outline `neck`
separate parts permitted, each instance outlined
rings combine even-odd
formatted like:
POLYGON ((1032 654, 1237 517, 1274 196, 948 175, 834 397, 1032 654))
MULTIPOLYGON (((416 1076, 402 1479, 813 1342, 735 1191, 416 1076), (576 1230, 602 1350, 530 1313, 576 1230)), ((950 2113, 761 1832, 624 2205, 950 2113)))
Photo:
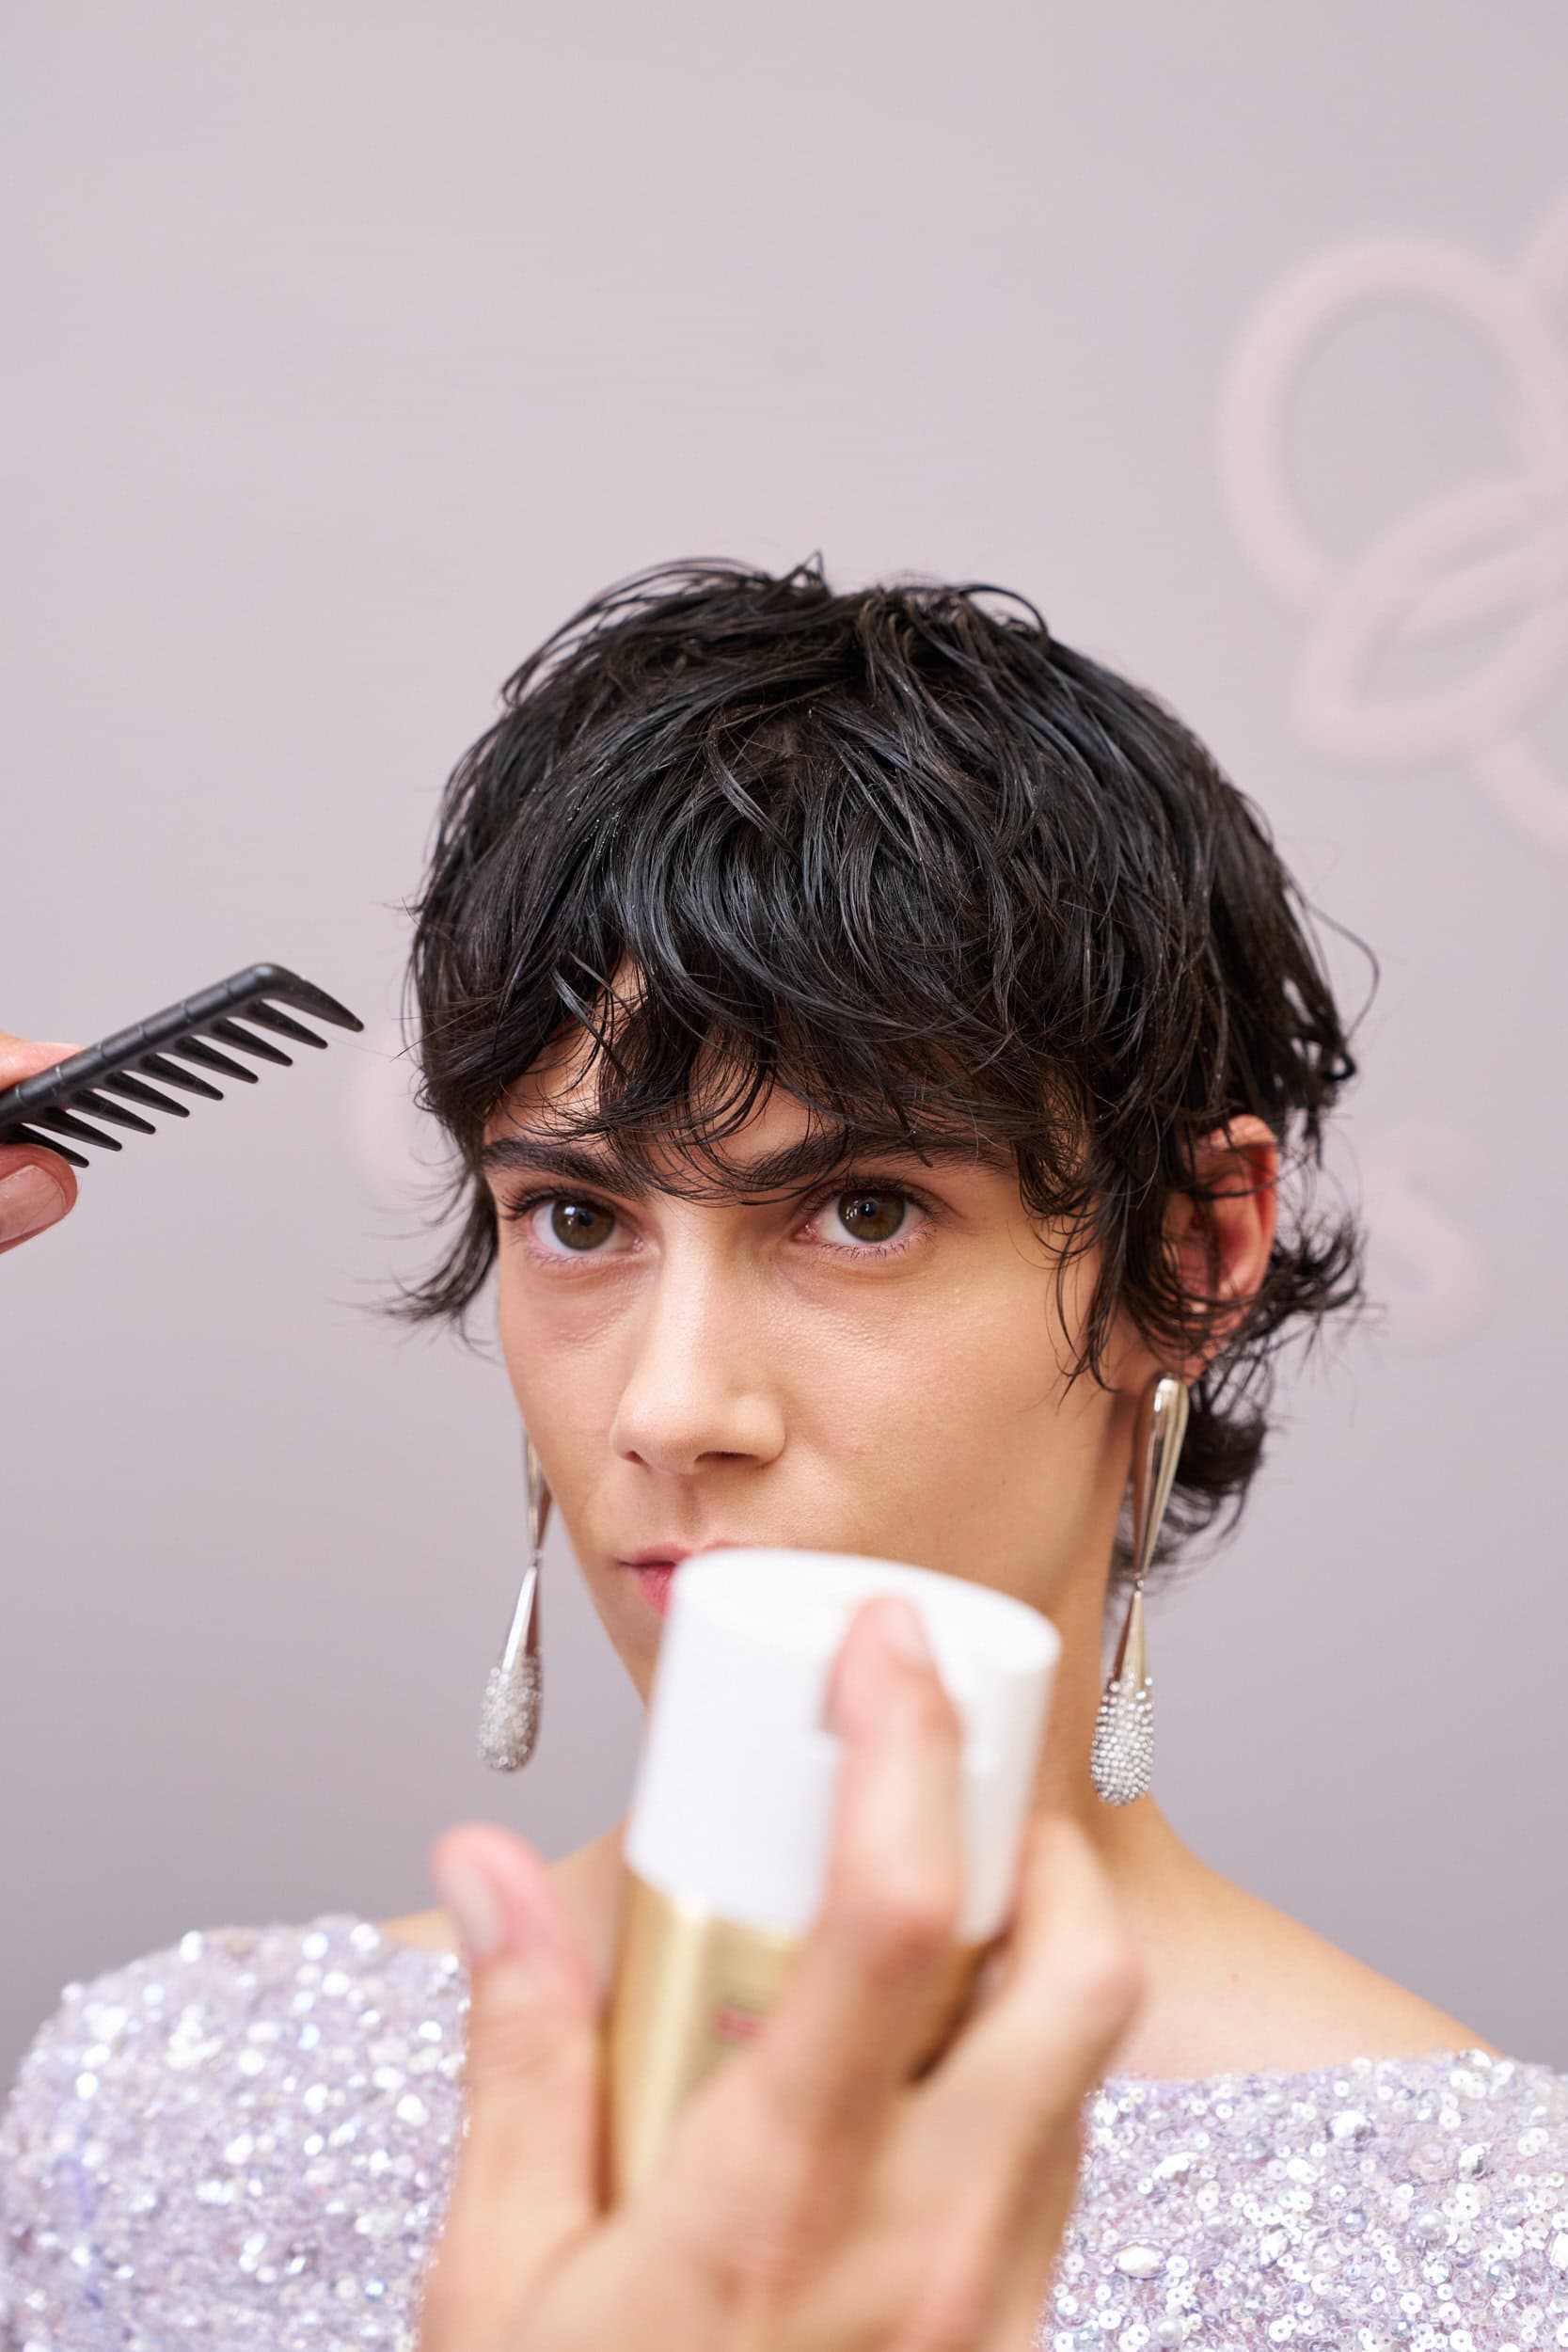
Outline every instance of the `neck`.
POLYGON ((1049 1612, 1063 1643, 1034 1796, 1034 1810, 1069 1815, 1089 1839, 1123 1905, 1131 1931, 1137 1933, 1140 1919, 1152 1935, 1179 1887, 1186 1888, 1206 1868, 1187 1849, 1149 1794, 1119 1806, 1104 1803, 1094 1786, 1089 1760, 1103 1686, 1101 1653, 1104 1581, 1076 1578, 1049 1612))

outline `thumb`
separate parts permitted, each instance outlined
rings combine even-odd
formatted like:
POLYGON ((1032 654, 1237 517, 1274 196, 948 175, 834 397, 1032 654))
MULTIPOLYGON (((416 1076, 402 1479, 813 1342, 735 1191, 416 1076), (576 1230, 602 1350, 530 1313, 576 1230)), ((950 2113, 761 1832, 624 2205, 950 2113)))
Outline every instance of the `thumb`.
POLYGON ((596 1983, 591 1961, 540 1857, 529 1844, 493 1823, 467 1823, 445 1832, 431 1850, 431 1877, 461 1936, 470 1976, 464 2142, 444 2230, 442 2261, 465 2294, 471 2280, 487 2313, 515 2297, 519 2308, 546 2266, 600 2211, 601 2117, 596 1983))
MULTIPOLYGON (((78 1189, 76 1175, 64 1156, 40 1145, 17 1144, 0 1145, 0 1254, 62 1218, 76 1203, 78 1189)), ((0 1092, 80 1051, 74 1044, 30 1041, 0 1030, 0 1092)))
POLYGON ((29 1151, 20 1147, 0 1147, 0 1251, 4 1251, 61 1219, 75 1203, 78 1189, 73 1172, 61 1157, 43 1150, 29 1151))

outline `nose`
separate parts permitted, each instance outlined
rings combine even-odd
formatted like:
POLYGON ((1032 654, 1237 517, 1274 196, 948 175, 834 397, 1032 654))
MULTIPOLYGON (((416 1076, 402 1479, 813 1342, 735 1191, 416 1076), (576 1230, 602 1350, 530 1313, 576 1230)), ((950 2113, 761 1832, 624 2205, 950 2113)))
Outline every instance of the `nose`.
POLYGON ((723 1460, 771 1461, 784 1443, 784 1414, 777 1390, 768 1374, 755 1301, 747 1302, 744 1279, 736 1269, 672 1248, 638 1303, 629 1335, 631 1355, 610 1431, 616 1454, 669 1475, 690 1475, 708 1463, 723 1460))

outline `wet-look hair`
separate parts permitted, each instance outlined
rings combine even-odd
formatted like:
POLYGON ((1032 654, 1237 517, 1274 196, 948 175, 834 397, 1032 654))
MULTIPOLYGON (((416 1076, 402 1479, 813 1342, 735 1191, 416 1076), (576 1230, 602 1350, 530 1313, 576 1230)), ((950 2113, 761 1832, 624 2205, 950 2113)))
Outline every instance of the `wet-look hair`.
MULTIPOLYGON (((1279 1228, 1258 1295, 1191 1392, 1188 1427, 1157 1556, 1172 1557, 1227 1503, 1232 1526, 1263 1454, 1276 1347, 1338 1310, 1365 1310, 1363 1238, 1354 1215, 1314 1209, 1324 1116, 1356 1068, 1302 898, 1259 813, 1162 701, 1058 640, 1026 598, 987 587, 902 581, 835 594, 816 558, 780 576, 714 559, 657 566, 593 598, 520 665, 502 690, 502 712, 450 775, 415 922, 409 977, 417 1009, 420 1098, 455 1150, 445 1211, 458 1221, 445 1256, 389 1307, 409 1321, 466 1320, 498 1254, 498 1218, 481 1156, 487 1121, 546 1050, 575 1041, 597 1082, 579 1117, 551 1116, 551 1140, 589 1139, 616 1190, 751 1200, 774 1188, 721 1149, 776 1084, 805 1104, 822 1180, 878 1146, 995 1161, 1015 1172, 1026 1212, 1054 1224, 1057 1283, 1080 1251, 1101 1252, 1088 1317, 1067 1377, 1095 1377, 1118 1309, 1164 1362, 1186 1359, 1236 1301, 1185 1284, 1161 1230, 1171 1192, 1205 1199, 1192 1144, 1244 1112, 1265 1120, 1280 1149, 1279 1228)), ((1131 1562, 1127 1509, 1113 1553, 1113 1594, 1131 1562)))

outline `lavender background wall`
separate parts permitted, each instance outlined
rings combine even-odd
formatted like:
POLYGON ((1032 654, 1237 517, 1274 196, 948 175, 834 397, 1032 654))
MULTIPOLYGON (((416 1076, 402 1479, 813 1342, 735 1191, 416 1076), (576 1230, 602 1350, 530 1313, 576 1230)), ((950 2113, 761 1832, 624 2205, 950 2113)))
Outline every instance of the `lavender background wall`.
MULTIPOLYGON (((490 1811, 561 1852, 623 1809, 641 1716, 556 1539, 547 1553, 548 1717, 536 1763, 514 1785, 471 1760, 474 1709, 510 1608, 524 1534, 514 1413, 499 1364, 399 1336, 362 1311, 396 1270, 422 1263, 416 1123, 393 1024, 412 892, 441 779, 520 654, 587 593, 645 562, 715 550, 784 565, 818 547, 845 584, 900 568, 996 580, 1032 592, 1058 631, 1165 693, 1264 808, 1308 894, 1378 950, 1385 971, 1332 1170, 1366 1204, 1386 1323, 1285 1372, 1281 1428, 1236 1540, 1153 1611, 1162 1801, 1205 1857, 1519 2053, 1568 2065, 1560 1437, 1568 715, 1568 17, 1549 0, 1260 12, 1238 0, 1132 5, 601 6, 60 4, 0 25, 6 154, 0 1027, 84 1041, 259 956, 293 963, 363 1012, 367 1034, 88 1175, 69 1225, 0 1263, 2 2059, 9 2065, 63 1983, 203 1925, 422 1907, 428 1841, 447 1820, 490 1811)), ((1362 955, 1330 931, 1328 958, 1353 1009, 1370 985, 1362 955)))

